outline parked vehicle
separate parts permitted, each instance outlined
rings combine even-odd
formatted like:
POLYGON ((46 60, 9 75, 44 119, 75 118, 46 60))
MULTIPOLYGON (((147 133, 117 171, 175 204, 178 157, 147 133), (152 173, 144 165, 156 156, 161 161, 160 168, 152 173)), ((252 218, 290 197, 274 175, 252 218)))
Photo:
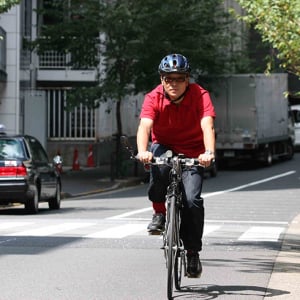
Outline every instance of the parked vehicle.
POLYGON ((262 162, 267 165, 271 165, 274 159, 281 159, 279 158, 292 159, 294 152, 294 132, 292 132, 290 124, 288 100, 283 96, 287 89, 287 74, 274 74, 267 76, 263 74, 246 74, 244 75, 235 75, 219 78, 212 95, 217 115, 215 123, 216 135, 216 146, 217 160, 218 164, 226 163, 231 160, 257 160, 262 162))
POLYGON ((300 149, 300 105, 292 105, 291 108, 292 113, 294 118, 294 122, 295 136, 295 147, 298 149, 300 149))
POLYGON ((0 137, 0 204, 19 203, 23 203, 27 212, 34 213, 38 213, 38 206, 40 201, 47 201, 50 209, 59 209, 61 202, 61 180, 59 172, 57 172, 55 164, 49 162, 46 152, 38 140, 32 136, 24 135, 18 135, 12 136, 1 134, 0 137))

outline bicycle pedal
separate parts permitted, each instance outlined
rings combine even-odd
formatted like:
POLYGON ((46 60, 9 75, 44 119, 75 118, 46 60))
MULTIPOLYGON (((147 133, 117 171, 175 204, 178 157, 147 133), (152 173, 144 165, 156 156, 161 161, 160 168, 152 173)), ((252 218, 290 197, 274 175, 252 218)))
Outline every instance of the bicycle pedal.
POLYGON ((147 234, 152 235, 162 235, 163 231, 157 230, 152 230, 147 232, 149 233, 147 234))

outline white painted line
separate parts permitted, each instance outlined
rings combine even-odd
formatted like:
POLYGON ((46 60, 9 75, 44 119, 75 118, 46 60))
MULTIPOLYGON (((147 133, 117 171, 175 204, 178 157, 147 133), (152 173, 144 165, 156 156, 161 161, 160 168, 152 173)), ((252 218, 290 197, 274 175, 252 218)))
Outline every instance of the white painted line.
MULTIPOLYGON (((235 191, 240 190, 245 188, 263 183, 270 181, 275 180, 279 178, 291 175, 297 172, 293 170, 288 172, 277 175, 270 177, 257 181, 252 182, 244 185, 238 186, 234 188, 224 190, 216 192, 211 193, 203 194, 202 195, 204 199, 209 197, 216 196, 235 191)), ((141 213, 153 210, 152 206, 147 208, 145 208, 137 210, 132 211, 118 215, 112 217, 106 218, 109 219, 124 219, 130 216, 141 213)))
POLYGON ((238 186, 237 187, 221 191, 205 194, 202 195, 204 199, 205 198, 211 197, 213 196, 220 195, 226 193, 244 189, 248 187, 253 186, 270 181, 275 180, 279 178, 291 175, 297 172, 294 170, 292 171, 291 171, 277 175, 270 177, 257 181, 252 182, 244 185, 238 186))
POLYGON ((81 223, 64 223, 55 225, 47 226, 39 228, 23 231, 7 234, 4 235, 6 236, 47 236, 56 234, 76 229, 95 225, 97 223, 87 223, 83 222, 81 223))
POLYGON ((90 234, 84 236, 82 237, 89 238, 116 238, 120 239, 146 229, 145 224, 125 224, 125 225, 114 227, 104 230, 90 234))
POLYGON ((118 215, 112 217, 106 218, 109 219, 119 219, 126 218, 126 217, 140 213, 141 213, 152 210, 153 208, 151 207, 147 207, 149 208, 145 208, 137 210, 132 211, 118 215))
POLYGON ((0 225, 0 230, 8 229, 12 228, 25 226, 33 224, 33 222, 24 222, 13 221, 9 222, 1 222, 0 225))
POLYGON ((264 221, 244 220, 205 220, 205 223, 213 223, 236 224, 258 224, 281 225, 287 225, 290 223, 286 221, 264 221))
POLYGON ((222 227, 219 225, 205 225, 204 228, 203 236, 205 236, 219 229, 220 228, 222 227))
POLYGON ((255 226, 257 227, 252 227, 241 235, 238 240, 241 241, 269 241, 274 242, 278 241, 280 234, 284 231, 284 227, 273 227, 255 226))

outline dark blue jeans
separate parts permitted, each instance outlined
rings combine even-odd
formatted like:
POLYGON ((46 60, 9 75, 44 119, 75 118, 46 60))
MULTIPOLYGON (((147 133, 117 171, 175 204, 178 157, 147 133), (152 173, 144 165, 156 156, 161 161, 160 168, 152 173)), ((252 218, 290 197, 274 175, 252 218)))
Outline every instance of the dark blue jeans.
MULTIPOLYGON (((204 223, 204 212, 203 199, 201 195, 204 171, 202 167, 193 167, 191 168, 183 169, 182 178, 183 203, 184 207, 182 211, 182 221, 180 231, 185 249, 201 251, 202 249, 202 239, 204 223)), ((165 197, 169 183, 169 177, 170 167, 164 166, 151 166, 150 179, 148 191, 148 195, 151 202, 165 202, 165 197)), ((151 151, 155 157, 160 156, 168 150, 168 148, 159 144, 152 144, 151 151)))

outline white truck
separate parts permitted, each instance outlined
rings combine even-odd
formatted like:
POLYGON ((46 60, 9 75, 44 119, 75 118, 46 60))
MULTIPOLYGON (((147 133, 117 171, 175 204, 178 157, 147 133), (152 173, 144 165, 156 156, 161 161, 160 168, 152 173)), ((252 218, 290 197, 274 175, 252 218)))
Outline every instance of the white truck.
POLYGON ((290 113, 288 101, 284 94, 288 90, 287 79, 287 75, 279 73, 270 75, 258 74, 248 74, 223 76, 217 80, 211 93, 217 116, 215 122, 217 163, 224 164, 231 160, 254 160, 261 161, 266 165, 271 165, 274 159, 292 159, 294 152, 294 141, 293 124, 291 124, 290 113))

